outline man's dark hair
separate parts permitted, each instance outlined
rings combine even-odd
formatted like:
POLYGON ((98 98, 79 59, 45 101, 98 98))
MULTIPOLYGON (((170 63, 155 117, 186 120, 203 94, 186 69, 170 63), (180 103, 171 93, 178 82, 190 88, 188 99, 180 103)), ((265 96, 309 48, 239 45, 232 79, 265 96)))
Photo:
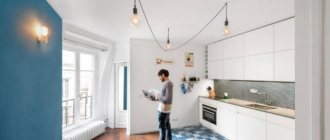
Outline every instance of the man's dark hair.
POLYGON ((169 74, 168 70, 164 69, 162 69, 158 72, 158 76, 162 76, 164 74, 165 77, 168 77, 169 75, 169 74))

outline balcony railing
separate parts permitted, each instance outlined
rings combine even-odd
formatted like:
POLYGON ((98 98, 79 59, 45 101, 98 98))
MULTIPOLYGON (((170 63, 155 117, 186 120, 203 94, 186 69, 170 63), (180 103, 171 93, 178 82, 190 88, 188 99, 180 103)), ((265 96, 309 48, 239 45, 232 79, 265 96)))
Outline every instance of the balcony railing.
POLYGON ((62 127, 64 127, 72 125, 74 122, 74 99, 71 99, 67 100, 63 100, 62 103, 62 127))

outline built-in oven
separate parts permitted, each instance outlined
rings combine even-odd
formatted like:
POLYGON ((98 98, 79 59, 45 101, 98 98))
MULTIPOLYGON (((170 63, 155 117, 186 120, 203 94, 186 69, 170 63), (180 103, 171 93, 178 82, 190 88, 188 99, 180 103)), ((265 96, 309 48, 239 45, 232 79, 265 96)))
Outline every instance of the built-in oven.
POLYGON ((203 104, 202 107, 202 112, 203 120, 204 120, 211 123, 215 125, 217 124, 216 117, 217 119, 217 108, 213 107, 203 104))

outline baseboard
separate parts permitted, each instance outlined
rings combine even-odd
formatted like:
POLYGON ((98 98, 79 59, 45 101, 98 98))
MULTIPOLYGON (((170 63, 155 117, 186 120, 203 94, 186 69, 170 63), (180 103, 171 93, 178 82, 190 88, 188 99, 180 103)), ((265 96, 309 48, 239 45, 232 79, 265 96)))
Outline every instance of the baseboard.
POLYGON ((109 123, 107 124, 109 128, 115 128, 114 125, 114 123, 109 123))
MULTIPOLYGON (((171 124, 172 129, 176 128, 180 128, 184 127, 193 126, 200 125, 200 123, 198 122, 193 122, 195 123, 180 124, 174 124, 176 123, 171 124)), ((154 132, 158 131, 157 127, 156 129, 149 129, 138 131, 129 132, 126 134, 131 135, 140 134, 154 132)))

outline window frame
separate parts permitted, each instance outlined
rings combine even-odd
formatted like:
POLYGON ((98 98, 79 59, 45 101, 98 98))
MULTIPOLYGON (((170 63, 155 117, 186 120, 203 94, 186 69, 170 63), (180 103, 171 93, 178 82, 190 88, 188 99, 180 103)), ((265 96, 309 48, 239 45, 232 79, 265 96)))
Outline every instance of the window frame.
MULTIPOLYGON (((91 121, 95 118, 95 110, 96 96, 98 92, 98 87, 97 89, 98 83, 99 57, 99 53, 95 51, 70 44, 66 43, 63 43, 63 46, 62 51, 70 51, 74 53, 75 53, 75 70, 71 70, 75 72, 75 86, 74 107, 73 109, 74 113, 74 117, 73 124, 65 126, 62 126, 63 131, 66 131, 75 128, 76 126, 83 125, 91 121), (80 99, 81 101, 80 92, 80 74, 82 71, 85 72, 88 70, 81 70, 80 67, 80 54, 84 54, 91 55, 94 57, 94 68, 92 72, 93 72, 92 91, 91 96, 85 96, 88 97, 86 98, 91 97, 91 117, 84 120, 80 120, 80 99)), ((63 67, 61 71, 64 71, 63 67)), ((63 102, 63 98, 62 96, 62 100, 63 102)))

